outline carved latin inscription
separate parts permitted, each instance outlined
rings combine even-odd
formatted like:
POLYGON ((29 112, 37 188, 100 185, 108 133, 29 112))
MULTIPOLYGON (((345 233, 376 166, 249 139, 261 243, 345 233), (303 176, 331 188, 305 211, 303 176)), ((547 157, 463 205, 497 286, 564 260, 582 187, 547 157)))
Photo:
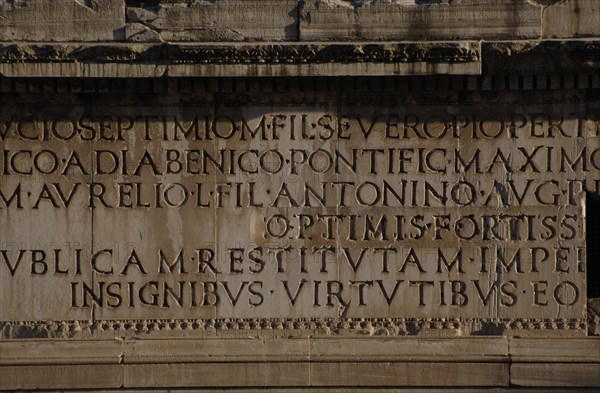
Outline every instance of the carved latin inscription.
POLYGON ((584 113, 561 112, 552 107, 495 107, 480 111, 421 106, 380 108, 327 107, 186 107, 177 108, 143 107, 78 108, 5 114, 0 125, 0 273, 0 321, 181 319, 270 318, 297 319, 313 318, 582 319, 586 303, 585 190, 600 193, 600 123, 584 113))

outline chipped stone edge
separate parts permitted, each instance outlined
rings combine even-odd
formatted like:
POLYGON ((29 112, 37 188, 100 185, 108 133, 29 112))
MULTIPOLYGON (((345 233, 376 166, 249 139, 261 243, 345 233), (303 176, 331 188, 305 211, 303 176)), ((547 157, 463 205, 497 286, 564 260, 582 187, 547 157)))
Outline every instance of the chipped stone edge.
POLYGON ((344 44, 334 43, 318 44, 314 43, 298 44, 176 44, 168 43, 146 44, 102 44, 68 43, 58 44, 6 43, 0 44, 0 76, 13 77, 136 77, 183 76, 311 76, 367 75, 372 76, 399 75, 454 74, 479 74, 481 70, 481 47, 478 41, 461 42, 405 43, 356 43, 344 44))
POLYGON ((444 42, 399 42, 381 43, 365 42, 343 43, 275 43, 253 44, 226 43, 220 44, 135 43, 107 44, 72 43, 51 44, 23 43, 0 43, 0 76, 9 77, 157 77, 168 76, 173 77, 334 76, 470 75, 523 72, 537 73, 545 69, 554 72, 597 72, 600 67, 600 38, 579 40, 497 41, 482 42, 468 41, 444 42))

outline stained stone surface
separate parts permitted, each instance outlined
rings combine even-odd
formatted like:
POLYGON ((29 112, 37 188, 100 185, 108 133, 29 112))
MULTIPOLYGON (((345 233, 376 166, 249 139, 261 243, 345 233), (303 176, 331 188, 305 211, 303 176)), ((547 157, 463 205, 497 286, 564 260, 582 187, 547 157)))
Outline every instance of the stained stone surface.
POLYGON ((253 392, 272 390, 291 392, 452 392, 596 392, 600 386, 600 319, 595 277, 594 200, 600 196, 600 12, 596 0, 312 0, 308 1, 200 0, 0 0, 0 391, 253 392))
POLYGON ((413 39, 422 40, 435 40, 475 38, 486 39, 525 38, 535 38, 541 36, 541 19, 540 7, 532 2, 525 0, 505 2, 495 2, 476 0, 469 0, 423 4, 412 1, 401 2, 391 1, 356 2, 337 0, 307 1, 301 11, 300 30, 302 40, 345 40, 352 39, 375 40, 413 39))
POLYGON ((419 91, 419 86, 400 87, 410 79, 391 80, 400 90, 386 92, 382 87, 333 87, 326 92, 321 85, 301 89, 278 81, 261 87, 261 79, 223 82, 211 87, 209 80, 180 80, 172 93, 168 84, 122 94, 119 87, 90 86, 96 95, 53 94, 42 85, 37 95, 3 95, 2 203, 0 314, 5 337, 25 335, 87 335, 90 330, 174 335, 178 329, 205 332, 272 328, 294 334, 389 334, 479 335, 483 334, 586 335, 585 190, 598 194, 600 167, 598 104, 581 90, 518 91, 472 91, 463 96, 452 90, 419 91), (52 326, 48 321, 65 321, 66 326, 52 326))
POLYGON ((124 39, 125 13, 124 15, 125 5, 123 0, 16 0, 0 2, 0 41, 119 41, 124 39))
POLYGON ((545 38, 580 37, 599 36, 598 27, 600 24, 600 3, 594 0, 571 0, 569 1, 556 1, 551 5, 545 8, 543 12, 543 33, 545 38))
POLYGON ((450 74, 455 75, 478 75, 481 71, 481 45, 477 42, 468 41, 464 42, 406 43, 347 43, 343 44, 321 43, 244 44, 236 43, 208 43, 198 44, 162 43, 93 44, 71 43, 50 44, 16 43, 0 44, 0 74, 10 77, 26 76, 49 77, 112 77, 213 76, 359 76, 364 75, 375 76, 399 74, 408 75, 450 74))
POLYGON ((159 6, 147 8, 128 7, 126 15, 128 23, 126 27, 126 39, 133 41, 249 41, 275 41, 298 40, 297 11, 298 1, 294 0, 249 0, 240 1, 232 0, 222 0, 214 2, 159 2, 159 6))
POLYGON ((156 42, 336 41, 485 40, 555 39, 593 37, 599 36, 599 8, 596 0, 519 0, 498 2, 494 0, 387 0, 383 1, 335 0, 282 0, 260 1, 249 0, 179 1, 175 0, 143 1, 105 0, 15 0, 0 2, 0 41, 69 42, 103 41, 156 42))

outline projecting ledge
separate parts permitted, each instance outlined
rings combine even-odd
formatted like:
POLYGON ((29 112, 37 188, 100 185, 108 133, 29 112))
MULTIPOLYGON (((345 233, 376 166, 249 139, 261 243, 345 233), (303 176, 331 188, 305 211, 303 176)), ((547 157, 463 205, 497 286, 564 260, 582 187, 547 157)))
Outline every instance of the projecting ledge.
POLYGON ((176 77, 214 77, 377 76, 515 74, 596 72, 600 67, 600 38, 576 40, 551 40, 420 42, 278 43, 41 43, 0 43, 0 77, 89 77, 146 78, 167 76, 176 77))
POLYGON ((0 75, 7 77, 124 77, 199 76, 222 77, 279 76, 373 76, 450 74, 477 75, 481 73, 481 47, 480 42, 463 42, 339 43, 286 43, 252 44, 247 43, 189 44, 158 43, 154 44, 21 43, 0 43, 0 75))
POLYGON ((0 390, 45 388, 52 389, 195 387, 216 388, 239 387, 243 388, 308 386, 309 380, 312 387, 343 386, 361 387, 388 386, 422 387, 433 386, 470 386, 507 387, 516 383, 523 386, 546 386, 549 380, 532 376, 549 375, 554 386, 600 387, 600 338, 523 339, 502 337, 441 339, 411 338, 330 338, 279 339, 234 339, 230 338, 90 341, 55 340, 0 341, 0 369, 1 375, 0 390), (99 376, 113 376, 107 379, 99 376))
POLYGON ((199 339, 178 339, 58 340, 47 339, 7 340, 0 342, 0 366, 18 365, 116 364, 232 362, 255 362, 259 361, 280 362, 286 361, 305 362, 321 361, 330 362, 408 362, 489 362, 552 363, 600 363, 600 337, 570 338, 537 338, 473 337, 455 338, 371 337, 365 338, 343 337, 270 339, 260 338, 223 338, 216 337, 199 339))

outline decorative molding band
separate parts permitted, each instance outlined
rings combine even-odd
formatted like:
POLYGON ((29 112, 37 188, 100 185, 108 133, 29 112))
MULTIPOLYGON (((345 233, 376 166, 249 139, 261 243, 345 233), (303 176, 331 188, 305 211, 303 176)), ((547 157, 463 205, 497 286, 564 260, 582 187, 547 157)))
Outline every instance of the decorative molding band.
POLYGON ((176 64, 276 64, 285 63, 289 64, 358 63, 414 63, 418 62, 433 63, 463 63, 478 62, 480 58, 480 52, 478 46, 474 43, 463 45, 456 43, 435 43, 431 44, 403 43, 396 44, 349 44, 315 45, 269 45, 234 47, 218 47, 173 45, 169 47, 169 59, 176 64))
POLYGON ((116 78, 179 77, 286 77, 308 76, 313 77, 352 76, 477 75, 557 73, 599 72, 600 66, 600 39, 581 40, 539 40, 495 42, 459 41, 451 42, 392 42, 380 43, 362 42, 340 43, 224 43, 220 44, 180 43, 117 43, 113 44, 69 43, 0 43, 0 75, 10 77, 81 77, 116 78))
POLYGON ((489 337, 447 337, 442 340, 434 337, 371 337, 367 336, 351 337, 287 337, 283 339, 259 339, 255 336, 248 336, 232 339, 228 337, 195 337, 188 336, 177 338, 145 338, 141 340, 134 337, 81 340, 58 339, 36 340, 0 340, 0 347, 4 355, 0 360, 0 365, 79 364, 139 363, 230 362, 261 360, 280 361, 333 361, 346 362, 360 359, 364 362, 385 361, 425 362, 433 360, 440 362, 477 362, 486 361, 543 362, 559 360, 564 363, 600 362, 597 354, 600 350, 600 337, 554 337, 550 338, 497 336, 489 337))
POLYGON ((391 43, 277 44, 171 44, 167 43, 151 44, 20 44, 0 44, 0 63, 105 63, 146 64, 150 63, 159 65, 178 64, 272 64, 375 63, 411 63, 416 62, 453 64, 476 62, 480 61, 480 51, 478 42, 440 42, 438 43, 391 43))
POLYGON ((174 44, 170 43, 142 44, 129 43, 111 44, 59 43, 54 44, 14 43, 0 44, 0 75, 12 77, 146 77, 179 76, 247 77, 252 76, 362 76, 453 74, 475 75, 481 72, 481 55, 480 42, 397 43, 319 43, 243 44, 235 43, 213 44, 174 44))
POLYGON ((0 339, 43 338, 64 338, 89 337, 107 332, 146 335, 156 333, 176 331, 186 331, 217 335, 228 332, 269 331, 287 331, 306 332, 329 336, 352 334, 375 336, 407 336, 419 334, 426 330, 451 332, 468 331, 476 335, 512 335, 511 330, 521 335, 528 330, 542 330, 573 331, 573 335, 585 335, 587 325, 585 319, 477 319, 455 318, 397 318, 349 319, 298 319, 282 318, 280 319, 165 319, 78 321, 38 321, 0 322, 0 339))

